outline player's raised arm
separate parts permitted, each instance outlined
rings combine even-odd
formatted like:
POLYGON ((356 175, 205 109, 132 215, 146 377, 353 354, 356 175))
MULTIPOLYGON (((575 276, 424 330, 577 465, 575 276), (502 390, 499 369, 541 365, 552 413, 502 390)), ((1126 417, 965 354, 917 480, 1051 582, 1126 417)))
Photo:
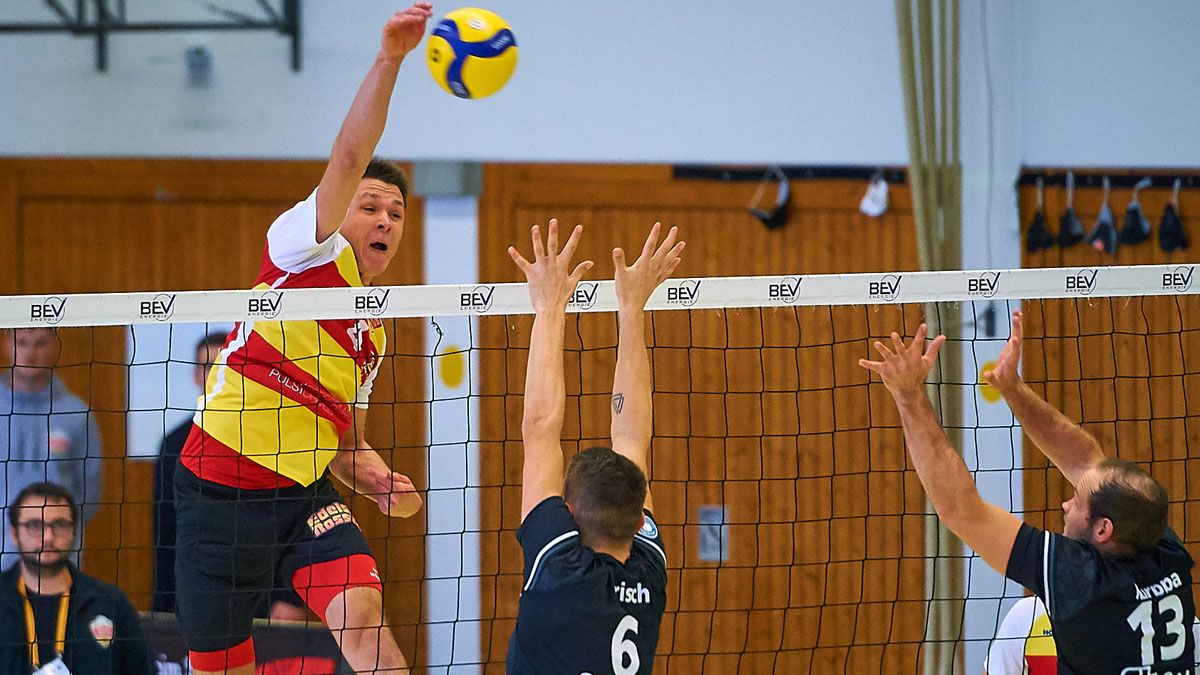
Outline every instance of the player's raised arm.
POLYGON ((561 433, 565 407, 565 383, 563 351, 566 306, 582 275, 593 266, 591 261, 583 261, 571 269, 571 260, 582 232, 582 226, 576 226, 560 252, 558 246, 558 222, 553 218, 548 224, 545 245, 538 225, 532 227, 533 262, 524 258, 514 246, 507 251, 527 278, 529 293, 535 315, 529 346, 522 425, 523 455, 521 521, 537 504, 549 497, 562 494, 564 462, 561 444, 561 433))
MULTIPOLYGON (((652 432, 652 392, 649 353, 645 341, 645 305, 653 291, 674 272, 681 260, 680 256, 685 245, 682 241, 677 242, 677 228, 671 228, 662 244, 658 245, 661 223, 655 223, 637 260, 627 268, 623 249, 613 249, 619 325, 618 352, 613 384, 611 434, 614 451, 626 457, 636 464, 648 478, 648 461, 652 432)), ((653 511, 651 494, 647 491, 644 507, 653 511)))
POLYGON ((927 495, 944 524, 961 538, 993 568, 1002 574, 1006 573, 1009 558, 1021 523, 1015 516, 983 500, 967 467, 946 436, 938 420, 926 390, 926 378, 945 339, 940 335, 925 349, 927 326, 922 324, 910 345, 906 346, 897 333, 891 333, 891 348, 876 340, 874 347, 882 357, 882 361, 860 360, 859 365, 878 374, 893 397, 900 413, 907 449, 927 495))
POLYGON ((390 100, 396 81, 399 66, 404 57, 418 45, 425 31, 426 22, 433 12, 429 2, 419 2, 391 16, 383 29, 380 51, 358 90, 331 149, 329 160, 317 190, 317 242, 323 242, 338 230, 385 128, 390 100))
POLYGON ((1022 314, 1019 310, 1013 312, 1010 337, 994 368, 983 373, 984 377, 1005 399, 1024 430, 1047 458, 1051 460, 1073 486, 1088 469, 1104 460, 1103 450, 1096 439, 1039 396, 1020 378, 1019 371, 1023 334, 1022 314))

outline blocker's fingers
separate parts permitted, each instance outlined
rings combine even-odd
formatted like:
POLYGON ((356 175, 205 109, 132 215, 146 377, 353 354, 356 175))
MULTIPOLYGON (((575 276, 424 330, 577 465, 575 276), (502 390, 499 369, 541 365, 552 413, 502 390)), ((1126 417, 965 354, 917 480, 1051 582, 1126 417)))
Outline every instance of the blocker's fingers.
POLYGON ((665 257, 669 260, 673 259, 678 260, 686 246, 686 242, 683 241, 679 241, 668 251, 665 257))
POLYGON ((670 254, 670 253, 674 248, 678 234, 678 227, 671 227, 666 237, 655 253, 655 258, 661 258, 670 254))
POLYGON ((622 248, 618 247, 613 249, 612 254, 614 265, 618 270, 622 270, 625 266, 625 254, 622 248))
POLYGON ((642 257, 648 257, 653 256, 661 228, 661 222, 655 222, 644 244, 642 252, 642 257))
POLYGON ((569 281, 577 284, 584 274, 593 267, 593 262, 589 260, 579 263, 569 277, 569 281))
POLYGON ((576 225, 562 250, 561 256, 564 260, 569 261, 576 249, 580 240, 583 229, 583 225, 576 225))
POLYGON ((892 332, 890 337, 896 354, 900 353, 905 350, 905 346, 903 340, 897 332, 892 332))
POLYGON ((680 264, 682 259, 680 257, 676 257, 669 260, 662 275, 663 280, 670 277, 680 264))
POLYGON ((873 346, 879 354, 883 357, 885 361, 894 355, 892 351, 887 348, 882 341, 875 341, 873 346))
POLYGON ((546 254, 552 256, 556 256, 558 252, 558 223, 557 219, 550 219, 548 227, 548 231, 546 245, 546 254))
POLYGON ((546 255, 544 246, 541 237, 541 231, 538 225, 533 225, 531 229, 531 236, 533 245, 534 259, 535 263, 539 262, 546 255))
POLYGON ((515 247, 511 246, 508 249, 508 253, 518 267, 524 271, 529 268, 530 264, 515 247))
POLYGON ((1023 317, 1020 309, 1013 312, 1011 335, 1011 338, 1018 342, 1023 338, 1023 317))
POLYGON ((944 335, 939 335, 933 340, 925 354, 925 358, 931 362, 935 360, 940 349, 947 339, 944 335))
POLYGON ((928 325, 922 322, 919 326, 910 348, 918 353, 923 353, 924 349, 924 344, 928 331, 928 325))
POLYGON ((883 364, 880 362, 873 361, 863 358, 864 359, 859 359, 858 364, 862 367, 869 370, 877 372, 883 364))

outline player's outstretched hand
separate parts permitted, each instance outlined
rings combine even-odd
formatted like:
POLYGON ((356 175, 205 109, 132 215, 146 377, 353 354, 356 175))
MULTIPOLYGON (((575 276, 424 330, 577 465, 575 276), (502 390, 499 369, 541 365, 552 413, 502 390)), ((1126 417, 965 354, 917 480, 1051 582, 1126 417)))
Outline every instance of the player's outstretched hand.
POLYGON ((424 35, 427 21, 432 15, 432 5, 428 2, 417 2, 407 9, 397 12, 388 20, 383 29, 381 49, 382 54, 390 58, 398 59, 402 58, 416 47, 424 35))
POLYGON ((673 273, 680 263, 685 241, 676 241, 679 229, 671 227, 664 241, 657 245, 662 223, 655 222, 645 242, 641 254, 628 268, 625 263, 625 252, 620 247, 613 249, 614 275, 617 295, 620 308, 643 308, 654 290, 673 273))
POLYGON ((407 518, 415 514, 419 509, 422 503, 420 496, 411 480, 405 475, 395 472, 388 472, 371 467, 366 470, 370 487, 363 492, 374 498, 381 511, 390 516, 407 518))
POLYGON ((926 379, 936 360, 938 352, 945 341, 945 336, 939 335, 926 347, 927 325, 922 323, 911 343, 906 346, 900 336, 894 331, 891 335, 892 348, 886 347, 882 341, 874 342, 874 348, 883 357, 881 361, 859 359, 859 365, 880 375, 885 385, 897 400, 915 394, 923 394, 926 379))
POLYGON ((531 263, 513 246, 508 247, 508 253, 527 278, 530 297, 534 310, 539 313, 552 310, 564 311, 580 279, 594 264, 589 260, 581 262, 571 270, 571 259, 577 247, 583 229, 581 224, 576 226, 560 252, 558 248, 558 219, 550 219, 545 244, 543 245, 540 228, 535 224, 531 230, 534 259, 531 263))
POLYGON ((989 384, 1003 395, 1013 387, 1020 382, 1019 368, 1022 348, 1023 330, 1022 314, 1020 310, 1013 311, 1010 337, 1000 354, 993 368, 983 372, 983 376, 989 384))

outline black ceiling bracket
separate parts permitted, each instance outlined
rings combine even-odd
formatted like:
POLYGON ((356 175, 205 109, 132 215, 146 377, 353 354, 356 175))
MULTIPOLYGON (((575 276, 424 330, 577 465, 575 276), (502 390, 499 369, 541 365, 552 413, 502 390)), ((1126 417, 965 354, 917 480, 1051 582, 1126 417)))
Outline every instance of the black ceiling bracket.
MULTIPOLYGON (((0 33, 64 33, 79 37, 92 37, 95 42, 95 65, 98 72, 107 72, 109 57, 109 37, 117 33, 207 31, 263 31, 279 33, 290 40, 290 61, 293 72, 302 69, 300 0, 223 0, 224 4, 243 5, 244 9, 222 6, 207 0, 198 0, 198 4, 214 18, 199 20, 192 18, 140 20, 130 18, 128 4, 139 4, 137 0, 76 0, 72 9, 61 0, 42 0, 48 11, 47 20, 0 22, 0 33)), ((159 12, 163 7, 178 3, 161 3, 156 0, 139 0, 159 12)))

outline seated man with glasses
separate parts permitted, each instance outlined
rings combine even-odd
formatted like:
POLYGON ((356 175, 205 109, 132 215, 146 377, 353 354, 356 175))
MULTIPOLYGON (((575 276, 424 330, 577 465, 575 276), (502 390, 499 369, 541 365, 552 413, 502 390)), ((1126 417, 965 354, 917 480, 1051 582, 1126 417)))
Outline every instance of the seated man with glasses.
POLYGON ((92 674, 150 675, 154 669, 137 614, 121 590, 81 572, 71 563, 79 510, 68 490, 54 483, 38 482, 23 489, 8 509, 11 539, 16 543, 21 560, 0 576, 0 673, 31 673, 35 675, 92 674))

